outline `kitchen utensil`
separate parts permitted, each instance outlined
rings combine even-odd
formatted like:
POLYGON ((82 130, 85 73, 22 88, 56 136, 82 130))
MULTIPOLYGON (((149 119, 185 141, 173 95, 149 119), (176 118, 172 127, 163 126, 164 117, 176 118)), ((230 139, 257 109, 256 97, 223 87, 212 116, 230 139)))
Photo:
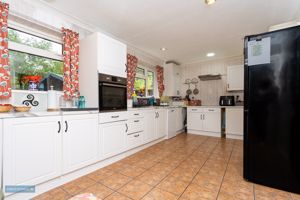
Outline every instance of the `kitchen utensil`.
POLYGON ((31 106, 25 106, 22 105, 18 106, 13 106, 14 110, 17 112, 28 112, 31 108, 31 106))
POLYGON ((12 105, 10 104, 0 104, 0 113, 9 112, 11 111, 12 107, 12 105))
POLYGON ((192 94, 192 90, 190 88, 190 84, 188 84, 188 88, 186 92, 187 95, 191 95, 192 94))
POLYGON ((194 96, 195 95, 199 94, 199 89, 198 91, 197 85, 195 85, 195 89, 193 91, 194 96))
POLYGON ((199 82, 197 78, 193 78, 191 81, 192 84, 198 84, 198 82, 199 82))

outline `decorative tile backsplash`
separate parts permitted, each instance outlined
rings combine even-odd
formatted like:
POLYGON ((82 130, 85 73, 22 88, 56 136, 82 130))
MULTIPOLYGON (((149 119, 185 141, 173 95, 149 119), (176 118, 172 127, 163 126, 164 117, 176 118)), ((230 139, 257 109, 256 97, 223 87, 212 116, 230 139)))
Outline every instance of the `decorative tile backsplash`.
MULTIPOLYGON (((47 104, 47 94, 49 93, 42 91, 36 91, 18 90, 13 90, 12 93, 12 97, 8 100, 0 99, 0 103, 3 104, 8 103, 14 105, 21 105, 32 106, 31 111, 43 111, 47 110, 48 105, 47 104)), ((59 105, 59 98, 62 94, 62 92, 57 92, 57 105, 59 105)))

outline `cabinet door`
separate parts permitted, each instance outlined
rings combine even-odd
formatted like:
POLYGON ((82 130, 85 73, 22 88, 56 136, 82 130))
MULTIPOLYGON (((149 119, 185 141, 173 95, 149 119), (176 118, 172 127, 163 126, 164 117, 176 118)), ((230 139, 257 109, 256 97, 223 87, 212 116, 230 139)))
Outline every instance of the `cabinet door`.
POLYGON ((184 117, 183 108, 176 108, 176 131, 181 131, 184 127, 184 117))
POLYGON ((93 163, 97 161, 98 151, 98 114, 88 114, 84 115, 72 115, 63 117, 63 172, 66 173, 79 169, 93 163))
POLYGON ((153 110, 145 112, 144 117, 145 122, 144 125, 144 143, 147 143, 153 141, 157 138, 156 127, 155 128, 156 116, 156 112, 153 110))
POLYGON ((231 108, 233 109, 227 108, 226 107, 225 115, 226 123, 225 130, 226 134, 243 135, 243 109, 239 109, 231 108))
POLYGON ((166 136, 167 132, 167 110, 165 109, 158 109, 155 111, 159 114, 157 114, 156 122, 156 126, 157 138, 160 138, 166 136))
POLYGON ((227 69, 227 90, 230 91, 235 91, 244 90, 244 66, 240 65, 236 65, 238 66, 228 66, 227 69))
POLYGON ((221 110, 218 108, 214 108, 212 109, 208 109, 208 111, 204 112, 203 115, 203 131, 216 132, 218 133, 221 132, 221 110))
POLYGON ((124 44, 114 39, 102 34, 99 34, 99 64, 100 62, 99 68, 99 72, 102 73, 127 78, 126 65, 127 58, 126 60, 127 52, 127 46, 124 44))
POLYGON ((59 132, 59 123, 62 117, 56 116, 47 117, 17 118, 4 120, 3 155, 3 181, 4 185, 36 185, 54 178, 61 175, 61 132, 59 132))
POLYGON ((99 127, 100 141, 100 145, 102 153, 102 158, 104 159, 118 154, 124 151, 125 149, 125 137, 127 128, 126 125, 126 121, 120 121, 122 122, 117 122, 102 124, 101 123, 99 127))
POLYGON ((202 130, 203 126, 202 115, 202 113, 198 112, 188 112, 187 115, 187 129, 194 130, 202 130))

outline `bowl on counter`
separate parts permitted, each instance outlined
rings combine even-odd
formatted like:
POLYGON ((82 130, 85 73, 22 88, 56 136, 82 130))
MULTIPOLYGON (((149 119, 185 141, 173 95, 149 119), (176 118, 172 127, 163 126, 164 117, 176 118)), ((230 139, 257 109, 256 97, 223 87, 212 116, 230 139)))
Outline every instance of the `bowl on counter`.
POLYGON ((0 113, 10 112, 13 107, 11 104, 0 104, 0 113))
POLYGON ((13 106, 15 112, 28 112, 31 108, 31 106, 20 105, 18 106, 13 106))

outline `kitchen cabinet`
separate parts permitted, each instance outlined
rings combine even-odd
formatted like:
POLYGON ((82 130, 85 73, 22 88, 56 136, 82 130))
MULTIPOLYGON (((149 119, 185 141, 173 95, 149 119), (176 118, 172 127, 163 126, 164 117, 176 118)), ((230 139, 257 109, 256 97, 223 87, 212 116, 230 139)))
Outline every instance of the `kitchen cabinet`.
POLYGON ((243 137, 243 126, 244 120, 243 118, 244 112, 243 108, 226 108, 225 113, 225 133, 227 138, 242 139, 243 137))
POLYGON ((146 110, 144 114, 144 119, 146 123, 144 123, 145 136, 144 137, 144 143, 147 143, 153 141, 157 138, 156 127, 156 115, 157 117, 156 111, 152 110, 146 110))
POLYGON ((98 114, 87 114, 83 115, 75 115, 63 116, 62 124, 63 126, 61 133, 63 137, 63 174, 68 173, 96 162, 98 155, 98 114))
POLYGON ((104 159, 114 156, 121 153, 125 150, 125 136, 127 128, 126 121, 115 121, 113 122, 105 123, 99 125, 99 142, 101 150, 101 154, 102 154, 101 158, 104 159))
POLYGON ((166 136, 167 130, 167 109, 157 109, 156 112, 156 134, 157 138, 161 138, 166 136))
POLYGON ((127 78, 127 72, 126 68, 127 58, 127 46, 123 43, 105 35, 101 33, 94 33, 80 40, 80 59, 79 57, 80 66, 79 73, 80 91, 81 95, 85 96, 87 104, 87 107, 98 107, 99 102, 98 99, 98 73, 108 74, 109 75, 127 78))
POLYGON ((219 108, 207 108, 203 109, 203 114, 202 118, 203 122, 203 126, 202 130, 204 131, 213 132, 221 132, 221 109, 219 108))
POLYGON ((233 66, 228 66, 227 69, 227 91, 240 91, 244 90, 244 66, 242 65, 237 65, 233 66))
POLYGON ((3 134, 3 180, 4 185, 36 185, 61 175, 62 150, 61 121, 61 116, 48 116, 46 117, 39 117, 17 118, 4 119, 3 134))
POLYGON ((128 150, 134 148, 143 144, 144 128, 144 119, 140 117, 136 118, 129 119, 126 123, 126 147, 128 150))
POLYGON ((188 132, 191 133, 203 135, 214 136, 221 136, 221 108, 211 107, 206 107, 202 108, 196 107, 194 108, 188 108, 187 115, 187 124, 188 132))
POLYGON ((167 138, 169 139, 176 136, 177 131, 177 123, 176 119, 178 111, 178 109, 176 108, 169 108, 167 114, 168 119, 167 121, 168 125, 167 138), (175 122, 176 124, 174 124, 175 122))
POLYGON ((164 80, 165 84, 164 96, 178 96, 183 95, 179 92, 181 91, 182 81, 181 82, 182 74, 182 70, 180 66, 172 63, 168 64, 165 64, 164 67, 164 80))

